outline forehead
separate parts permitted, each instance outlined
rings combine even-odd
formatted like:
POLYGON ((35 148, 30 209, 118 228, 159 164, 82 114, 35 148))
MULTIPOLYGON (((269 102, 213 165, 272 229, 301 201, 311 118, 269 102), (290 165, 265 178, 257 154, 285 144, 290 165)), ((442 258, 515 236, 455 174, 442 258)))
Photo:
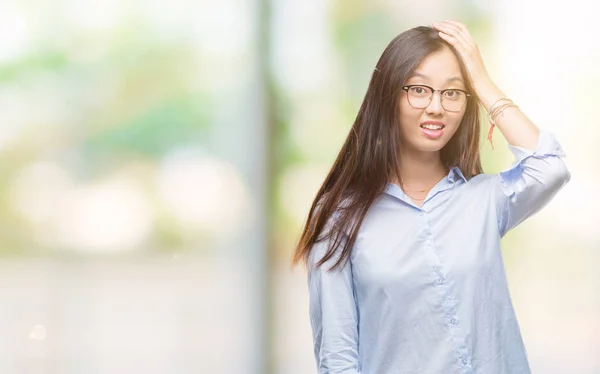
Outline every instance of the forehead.
POLYGON ((432 53, 425 57, 415 70, 411 77, 412 78, 426 79, 433 83, 443 84, 449 80, 462 81, 462 75, 457 57, 454 54, 449 48, 445 48, 432 53))

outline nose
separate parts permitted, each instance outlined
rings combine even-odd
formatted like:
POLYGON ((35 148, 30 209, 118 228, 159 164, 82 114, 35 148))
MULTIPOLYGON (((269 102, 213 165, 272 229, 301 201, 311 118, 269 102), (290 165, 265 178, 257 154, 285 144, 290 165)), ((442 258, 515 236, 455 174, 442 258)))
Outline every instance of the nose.
POLYGON ((432 96, 432 98, 429 104, 426 108, 426 112, 431 115, 435 115, 439 116, 442 115, 444 110, 442 106, 441 99, 441 94, 438 92, 434 92, 432 96))

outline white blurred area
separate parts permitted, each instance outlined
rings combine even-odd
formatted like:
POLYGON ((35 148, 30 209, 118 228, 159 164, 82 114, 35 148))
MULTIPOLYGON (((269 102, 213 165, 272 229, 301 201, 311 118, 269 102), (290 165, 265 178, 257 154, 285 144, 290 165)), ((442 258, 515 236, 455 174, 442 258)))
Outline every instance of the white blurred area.
POLYGON ((11 190, 12 200, 18 212, 32 223, 36 240, 41 246, 69 248, 80 251, 127 251, 138 247, 151 232, 153 220, 153 212, 147 199, 143 196, 139 182, 125 175, 113 177, 107 180, 99 181, 88 186, 77 186, 65 170, 54 164, 40 162, 25 168, 15 179, 11 190))
MULTIPOLYGON (((106 102, 120 102, 119 90, 128 87, 110 67, 94 78, 94 92, 88 94, 77 70, 61 77, 51 72, 30 73, 17 84, 0 84, 0 156, 6 170, 14 170, 2 193, 18 224, 0 230, 6 238, 25 236, 35 248, 32 255, 7 254, 0 258, 0 374, 213 373, 261 374, 268 359, 275 374, 315 373, 305 273, 301 266, 290 272, 288 260, 311 202, 352 122, 374 65, 386 44, 405 28, 479 12, 490 18, 491 37, 480 45, 493 79, 538 125, 555 133, 566 151, 573 179, 548 207, 509 235, 504 242, 505 264, 533 373, 600 374, 600 272, 599 196, 600 169, 596 165, 600 132, 594 111, 599 101, 600 32, 594 26, 595 2, 580 0, 549 6, 543 2, 425 1, 380 1, 368 2, 271 0, 272 55, 267 58, 274 85, 285 103, 289 145, 302 152, 302 162, 292 163, 275 176, 274 196, 266 196, 266 130, 258 75, 256 43, 260 2, 240 0, 207 1, 177 0, 169 2, 127 1, 56 2, 5 0, 0 15, 0 62, 8 65, 51 41, 68 52, 65 58, 83 70, 106 59, 127 59, 128 53, 109 55, 109 45, 134 33, 132 25, 142 24, 154 33, 145 37, 172 46, 184 44, 192 60, 172 70, 183 71, 186 88, 209 93, 206 104, 212 111, 205 148, 188 141, 154 160, 127 160, 91 178, 72 154, 89 121, 72 107, 105 111, 106 102), (272 269, 266 269, 266 199, 275 198, 282 214, 272 225, 277 246, 272 269), (388 33, 368 34, 364 19, 388 20, 388 33), (343 37, 356 39, 359 56, 340 52, 343 37), (165 251, 157 250, 157 234, 162 229, 174 240, 165 251), (363 59, 354 71, 345 71, 348 59, 363 59), (267 271, 273 272, 272 284, 260 283, 267 271), (272 303, 266 306, 265 295, 271 292, 272 303), (268 307, 273 318, 263 320, 268 307)), ((495 151, 483 144, 484 157, 510 165, 511 157, 499 132, 495 130, 495 151)), ((143 55, 128 62, 132 73, 153 61, 143 55)), ((158 91, 153 97, 129 97, 131 108, 166 94, 158 91)), ((155 80, 177 79, 173 76, 155 76, 155 80)))
POLYGON ((536 2, 521 2, 514 0, 505 0, 494 7, 494 27, 496 38, 494 49, 497 65, 498 78, 505 82, 506 92, 518 100, 522 109, 540 126, 556 134, 567 154, 566 161, 572 174, 572 180, 539 215, 524 224, 515 235, 518 239, 506 246, 509 260, 507 268, 511 290, 534 373, 599 373, 600 369, 600 279, 596 268, 600 261, 600 233, 597 228, 600 217, 600 198, 596 192, 600 177, 600 170, 598 166, 600 130, 595 109, 600 98, 600 75, 597 68, 600 64, 600 30, 594 26, 598 7, 594 1, 576 0, 548 7, 536 2), (531 17, 538 12, 543 17, 531 17))
POLYGON ((1 374, 236 373, 258 372, 261 346, 257 335, 258 289, 252 257, 264 247, 258 234, 265 227, 260 221, 264 204, 257 187, 262 179, 261 118, 255 102, 259 97, 246 98, 253 87, 253 62, 242 67, 232 61, 250 52, 255 38, 253 4, 245 1, 199 2, 182 0, 169 2, 128 1, 53 2, 6 0, 0 13, 0 61, 4 67, 0 89, 0 172, 5 179, 2 192, 8 213, 1 216, 12 221, 0 233, 30 247, 21 254, 16 250, 0 257, 0 370, 1 374), (175 89, 207 95, 211 103, 197 103, 216 112, 209 122, 208 139, 184 141, 155 160, 123 153, 108 156, 94 173, 81 144, 91 133, 100 132, 86 115, 98 112, 109 126, 172 93, 175 89), (190 60, 166 70, 171 76, 153 76, 155 82, 179 79, 177 69, 188 69, 180 86, 168 83, 155 87, 150 83, 136 97, 135 85, 144 85, 136 71, 162 63, 154 61, 153 48, 180 48, 185 45, 190 60), (137 37, 143 52, 126 50, 137 37), (42 57, 44 51, 56 49, 65 55, 42 57), (73 67, 68 71, 55 72, 63 63, 73 67), (11 74, 18 76, 12 81, 5 77, 11 74))
POLYGON ((209 156, 183 150, 164 159, 158 174, 158 188, 159 194, 168 212, 188 231, 205 230, 221 236, 227 236, 234 227, 239 227, 249 216, 244 217, 249 211, 249 203, 247 193, 238 173, 232 165, 209 156))

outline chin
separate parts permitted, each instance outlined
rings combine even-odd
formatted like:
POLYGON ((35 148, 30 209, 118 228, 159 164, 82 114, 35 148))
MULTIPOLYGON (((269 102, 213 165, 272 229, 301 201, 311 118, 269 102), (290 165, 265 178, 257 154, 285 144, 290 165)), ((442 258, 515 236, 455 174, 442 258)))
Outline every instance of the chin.
POLYGON ((436 140, 421 140, 418 145, 417 143, 414 148, 422 152, 439 152, 447 144, 449 140, 438 139, 436 140))

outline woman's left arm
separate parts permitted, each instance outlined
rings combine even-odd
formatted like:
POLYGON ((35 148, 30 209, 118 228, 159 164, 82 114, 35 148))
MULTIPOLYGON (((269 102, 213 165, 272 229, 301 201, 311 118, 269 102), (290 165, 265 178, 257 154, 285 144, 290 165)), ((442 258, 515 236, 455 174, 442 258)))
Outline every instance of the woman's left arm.
MULTIPOLYGON (((570 180, 570 173, 562 159, 565 155, 560 145, 551 133, 539 129, 529 118, 516 107, 508 105, 495 117, 495 124, 500 130, 509 144, 509 148, 517 158, 514 165, 497 176, 495 189, 499 231, 501 236, 546 205, 561 187, 570 180)), ((454 21, 447 21, 432 25, 439 31, 439 35, 456 49, 467 68, 471 82, 482 105, 489 111, 498 100, 505 97, 501 90, 496 86, 487 73, 479 50, 465 25, 454 21)))
MULTIPOLYGON (((491 106, 498 100, 505 97, 503 93, 494 83, 487 72, 477 45, 464 25, 455 21, 446 21, 432 25, 439 31, 439 35, 456 49, 467 68, 470 80, 482 105, 489 111, 491 106)), ((507 107, 498 115, 496 124, 510 145, 534 150, 538 142, 539 130, 535 124, 523 113, 517 107, 507 107)))

